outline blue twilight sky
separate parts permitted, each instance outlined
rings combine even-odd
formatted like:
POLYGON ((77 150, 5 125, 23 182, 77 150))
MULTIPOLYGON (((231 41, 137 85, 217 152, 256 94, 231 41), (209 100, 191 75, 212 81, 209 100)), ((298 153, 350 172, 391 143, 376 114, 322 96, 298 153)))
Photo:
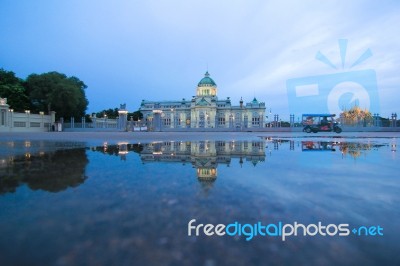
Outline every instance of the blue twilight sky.
POLYGON ((159 100, 190 99, 207 68, 218 86, 218 98, 230 97, 236 105, 241 97, 249 102, 255 96, 283 118, 290 113, 286 85, 287 79, 337 73, 347 70, 368 47, 374 55, 351 70, 373 69, 376 73, 380 102, 380 113, 387 117, 392 112, 400 113, 398 102, 400 94, 400 2, 396 1, 191 1, 140 1, 118 0, 112 1, 90 0, 0 0, 0 68, 13 71, 22 79, 32 73, 55 71, 78 77, 88 85, 86 93, 90 103, 88 113, 116 107, 125 102, 129 110, 137 110, 142 99, 159 100), (343 71, 337 39, 348 39, 346 59, 343 71), (339 69, 333 69, 314 58, 319 50, 339 69))

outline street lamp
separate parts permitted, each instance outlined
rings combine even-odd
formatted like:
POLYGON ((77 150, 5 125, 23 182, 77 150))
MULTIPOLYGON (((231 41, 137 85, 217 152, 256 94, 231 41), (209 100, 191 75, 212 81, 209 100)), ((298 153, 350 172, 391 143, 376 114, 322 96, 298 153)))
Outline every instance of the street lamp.
MULTIPOLYGON (((272 110, 270 107, 269 116, 272 120, 272 110)), ((271 127, 271 123, 268 119, 269 123, 269 127, 271 127)))
POLYGON ((397 118, 397 114, 396 113, 392 113, 391 115, 392 121, 392 127, 395 127, 397 123, 396 122, 397 118))
POLYGON ((14 110, 13 109, 9 109, 10 114, 10 118, 9 123, 10 123, 10 127, 13 127, 13 114, 14 110))

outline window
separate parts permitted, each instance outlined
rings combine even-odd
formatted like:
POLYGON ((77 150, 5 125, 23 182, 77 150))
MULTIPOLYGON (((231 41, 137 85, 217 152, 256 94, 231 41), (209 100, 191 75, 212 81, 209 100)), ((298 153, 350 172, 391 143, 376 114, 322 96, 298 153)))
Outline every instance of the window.
POLYGON ((221 125, 225 125, 225 117, 219 117, 218 120, 218 124, 221 125))
POLYGON ((241 119, 240 113, 236 113, 235 118, 235 123, 237 127, 240 127, 241 119))
POLYGON ((166 126, 170 126, 171 124, 171 119, 170 118, 167 118, 163 119, 163 125, 166 126))
POLYGON ((40 122, 31 122, 30 125, 30 127, 40 127, 40 122))
POLYGON ((260 118, 258 117, 253 117, 252 120, 252 124, 253 126, 258 125, 260 125, 260 118))
POLYGON ((26 122, 14 121, 14 127, 26 127, 26 122))

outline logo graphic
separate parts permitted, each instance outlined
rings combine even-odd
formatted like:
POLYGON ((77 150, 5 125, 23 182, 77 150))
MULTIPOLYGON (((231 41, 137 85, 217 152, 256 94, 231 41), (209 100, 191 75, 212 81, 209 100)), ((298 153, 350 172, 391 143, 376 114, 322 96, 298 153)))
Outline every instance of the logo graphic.
POLYGON ((247 242, 258 236, 265 237, 276 237, 285 242, 288 237, 307 236, 313 237, 315 236, 332 237, 336 236, 343 237, 349 236, 352 232, 354 236, 369 236, 374 237, 379 236, 383 236, 383 229, 380 225, 374 226, 366 226, 354 227, 351 231, 348 223, 338 224, 330 224, 324 225, 322 222, 307 224, 298 223, 297 221, 292 224, 282 222, 265 224, 259 221, 253 224, 242 224, 236 221, 227 225, 223 224, 197 224, 196 219, 192 219, 188 222, 187 231, 189 236, 197 236, 204 235, 209 237, 214 236, 228 236, 232 237, 239 236, 243 236, 247 242))
MULTIPOLYGON (((289 79, 286 84, 287 86, 289 109, 291 114, 314 113, 327 113, 339 115, 342 111, 347 110, 355 106, 368 110, 373 113, 379 113, 379 99, 376 76, 375 70, 371 69, 353 71, 352 68, 359 65, 367 59, 372 56, 371 50, 367 49, 354 63, 349 66, 348 71, 344 71, 346 65, 347 39, 339 39, 339 46, 342 71, 338 73, 289 79)), ((336 70, 338 69, 324 54, 318 51, 316 55, 316 59, 336 70)))

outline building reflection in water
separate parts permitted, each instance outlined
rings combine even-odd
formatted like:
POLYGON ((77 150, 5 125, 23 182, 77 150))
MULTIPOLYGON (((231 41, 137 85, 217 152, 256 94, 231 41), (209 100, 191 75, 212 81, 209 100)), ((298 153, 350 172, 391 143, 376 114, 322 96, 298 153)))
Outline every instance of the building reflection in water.
POLYGON ((158 162, 163 162, 180 163, 184 164, 189 163, 196 169, 196 174, 199 181, 204 182, 212 182, 216 180, 218 173, 217 168, 219 164, 230 166, 233 157, 238 159, 241 166, 247 161, 255 166, 260 162, 265 162, 265 142, 261 140, 259 141, 209 141, 187 142, 156 142, 143 145, 143 150, 139 153, 143 163, 158 162))
MULTIPOLYGON (((58 143, 57 145, 46 143, 26 142, 21 144, 12 142, 7 145, 16 149, 13 154, 10 149, 7 154, 1 154, 0 159, 0 194, 15 192, 18 187, 22 185, 26 185, 33 190, 43 190, 51 192, 59 192, 71 187, 76 187, 83 183, 86 179, 85 170, 88 161, 85 148, 75 148, 73 144, 62 144, 58 143), (42 146, 45 149, 41 150, 42 146)), ((81 147, 80 144, 75 146, 81 147)))
POLYGON ((143 164, 150 163, 173 163, 190 164, 196 169, 195 174, 200 182, 211 183, 216 180, 218 173, 217 168, 219 164, 230 166, 233 158, 237 158, 241 166, 247 162, 255 166, 260 162, 265 161, 265 140, 257 141, 197 141, 193 142, 187 141, 178 141, 156 142, 141 144, 130 144, 123 142, 114 145, 110 145, 106 142, 101 147, 93 147, 90 149, 106 154, 120 156, 121 160, 126 160, 126 155, 130 152, 138 153, 143 164))

